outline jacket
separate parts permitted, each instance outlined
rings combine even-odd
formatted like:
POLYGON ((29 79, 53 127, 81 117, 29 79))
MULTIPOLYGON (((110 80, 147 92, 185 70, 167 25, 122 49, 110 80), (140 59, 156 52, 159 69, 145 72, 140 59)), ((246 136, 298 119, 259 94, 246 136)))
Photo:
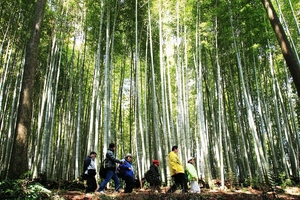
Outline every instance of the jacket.
POLYGON ((175 173, 176 171, 176 174, 181 173, 185 173, 184 170, 184 169, 179 159, 177 154, 173 151, 169 153, 168 158, 169 158, 170 174, 171 176, 175 175, 175 173))
POLYGON ((88 172, 89 170, 93 170, 94 172, 92 173, 96 173, 95 162, 89 155, 84 161, 84 166, 83 168, 84 174, 89 174, 88 172))
POLYGON ((121 161, 116 158, 114 154, 114 150, 111 148, 109 148, 106 154, 105 163, 105 168, 107 169, 111 169, 115 170, 116 168, 116 163, 121 163, 121 161))
POLYGON ((152 176, 156 178, 158 177, 159 179, 160 176, 158 168, 155 164, 151 164, 150 169, 152 176))
POLYGON ((134 174, 133 170, 134 171, 132 166, 131 163, 126 160, 124 160, 124 162, 119 165, 120 169, 125 169, 125 175, 123 176, 128 177, 134 178, 134 174), (129 169, 130 167, 131 169, 131 170, 129 169))
POLYGON ((196 177, 196 181, 198 181, 198 177, 197 172, 194 166, 195 165, 190 164, 192 163, 187 163, 186 167, 186 171, 188 176, 188 181, 192 181, 195 180, 196 177))
POLYGON ((150 168, 149 172, 150 170, 150 175, 149 173, 150 177, 149 177, 150 179, 150 183, 152 184, 159 185, 161 184, 161 180, 158 168, 155 164, 151 164, 150 168))

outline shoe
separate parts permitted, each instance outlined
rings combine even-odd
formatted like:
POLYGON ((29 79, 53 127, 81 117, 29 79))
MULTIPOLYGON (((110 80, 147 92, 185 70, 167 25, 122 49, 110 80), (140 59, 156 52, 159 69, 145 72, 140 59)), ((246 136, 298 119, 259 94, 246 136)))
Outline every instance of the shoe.
POLYGON ((94 193, 97 195, 104 195, 106 194, 102 191, 98 191, 94 193))

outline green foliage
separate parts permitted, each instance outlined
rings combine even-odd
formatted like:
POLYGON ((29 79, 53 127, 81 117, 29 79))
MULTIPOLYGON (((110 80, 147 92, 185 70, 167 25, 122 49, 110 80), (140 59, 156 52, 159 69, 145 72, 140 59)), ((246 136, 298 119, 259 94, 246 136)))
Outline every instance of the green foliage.
POLYGON ((227 186, 228 188, 232 188, 232 187, 235 183, 237 179, 237 177, 235 173, 231 171, 229 171, 228 174, 228 182, 227 186))
POLYGON ((294 185, 291 179, 287 178, 286 178, 285 174, 280 174, 279 177, 280 183, 279 183, 283 189, 287 188, 289 186, 293 186, 294 185))
POLYGON ((244 185, 245 187, 250 186, 254 188, 258 188, 260 184, 259 179, 260 178, 256 177, 251 179, 249 178, 250 179, 245 179, 244 185))
POLYGON ((39 183, 33 182, 26 179, 20 179, 16 180, 5 180, 1 182, 0 183, 0 199, 27 199, 42 199, 49 198, 51 195, 51 191, 47 189, 39 183))
POLYGON ((0 183, 0 199, 20 199, 24 200, 44 199, 51 198, 53 195, 58 193, 63 194, 68 190, 80 190, 78 191, 84 190, 84 186, 82 182, 78 181, 79 180, 67 181, 68 180, 57 182, 59 181, 47 181, 41 178, 33 180, 33 181, 28 178, 29 173, 27 173, 22 176, 26 178, 14 180, 7 179, 1 182, 0 183))

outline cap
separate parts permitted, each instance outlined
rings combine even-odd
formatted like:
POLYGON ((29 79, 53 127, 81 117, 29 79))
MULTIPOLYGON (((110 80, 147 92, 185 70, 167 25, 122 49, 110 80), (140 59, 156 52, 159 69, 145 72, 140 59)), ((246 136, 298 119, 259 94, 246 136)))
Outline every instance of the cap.
POLYGON ((125 158, 130 157, 132 158, 132 156, 129 152, 128 154, 126 154, 125 158))
POLYGON ((159 167, 159 163, 160 164, 158 160, 153 160, 152 162, 153 164, 157 164, 159 167))
POLYGON ((195 158, 193 157, 189 157, 187 161, 189 162, 191 160, 195 158))

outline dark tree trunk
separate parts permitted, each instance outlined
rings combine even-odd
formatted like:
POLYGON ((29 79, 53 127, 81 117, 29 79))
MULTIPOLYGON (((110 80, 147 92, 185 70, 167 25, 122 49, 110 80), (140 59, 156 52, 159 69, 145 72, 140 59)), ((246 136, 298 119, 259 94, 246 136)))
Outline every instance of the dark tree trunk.
POLYGON ((299 64, 295 55, 296 52, 293 51, 291 47, 287 37, 276 13, 272 4, 270 0, 261 0, 267 13, 269 19, 272 27, 275 33, 280 46, 287 65, 289 69, 290 73, 293 78, 294 83, 297 90, 298 96, 299 98, 300 96, 300 68, 299 64))
POLYGON ((32 114, 32 104, 34 87, 36 76, 36 70, 38 66, 38 50, 40 39, 41 27, 44 15, 45 8, 47 0, 38 0, 36 4, 33 23, 32 30, 29 42, 26 51, 24 70, 18 110, 16 127, 15 132, 14 144, 13 146, 10 163, 8 174, 8 178, 15 179, 19 178, 29 170, 28 165, 28 146, 27 141, 30 133, 32 114))

